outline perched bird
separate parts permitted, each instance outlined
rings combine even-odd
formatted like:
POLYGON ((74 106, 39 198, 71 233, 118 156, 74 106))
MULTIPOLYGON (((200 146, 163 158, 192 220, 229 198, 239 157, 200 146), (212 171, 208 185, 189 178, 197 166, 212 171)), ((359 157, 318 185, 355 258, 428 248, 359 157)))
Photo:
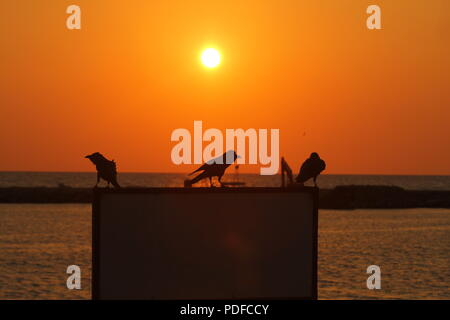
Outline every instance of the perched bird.
POLYGON ((109 188, 110 183, 117 188, 121 188, 117 181, 117 171, 116 164, 113 159, 112 161, 107 159, 101 154, 98 152, 86 156, 85 158, 89 159, 96 167, 97 171, 97 182, 95 186, 96 188, 101 178, 107 182, 109 188))
POLYGON ((192 179, 188 179, 184 181, 184 187, 191 187, 195 183, 205 178, 209 178, 210 182, 210 186, 212 187, 212 177, 218 177, 218 180, 222 187, 221 179, 224 174, 226 169, 238 158, 240 158, 235 151, 231 150, 225 153, 221 156, 210 160, 205 163, 199 168, 188 175, 190 175, 202 171, 199 175, 192 179))
POLYGON ((313 178, 314 184, 317 188, 317 185, 316 180, 318 175, 324 170, 325 170, 326 166, 325 162, 322 160, 316 152, 312 152, 310 156, 302 165, 300 169, 299 175, 296 178, 296 182, 302 184, 311 178, 313 178))

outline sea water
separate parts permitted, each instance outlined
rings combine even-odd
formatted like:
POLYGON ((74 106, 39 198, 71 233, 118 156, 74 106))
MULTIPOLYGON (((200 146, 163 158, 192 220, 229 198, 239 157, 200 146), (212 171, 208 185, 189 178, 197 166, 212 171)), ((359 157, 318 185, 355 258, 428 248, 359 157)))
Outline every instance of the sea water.
MULTIPOLYGON (((319 299, 450 299, 450 209, 391 209, 387 210, 319 210, 319 250, 318 273, 319 299), (374 264, 381 267, 381 290, 368 290, 366 286, 367 275, 366 270, 368 266, 374 264)), ((91 299, 91 204, 0 204, 0 299, 91 299), (67 277, 66 268, 73 263, 81 267, 81 290, 68 290, 66 286, 67 277)))

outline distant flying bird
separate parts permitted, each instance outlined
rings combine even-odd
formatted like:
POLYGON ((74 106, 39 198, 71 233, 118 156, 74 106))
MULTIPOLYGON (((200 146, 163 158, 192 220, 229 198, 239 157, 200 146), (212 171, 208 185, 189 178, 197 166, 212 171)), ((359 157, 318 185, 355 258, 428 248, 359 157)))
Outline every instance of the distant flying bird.
POLYGON ((325 162, 322 160, 316 152, 313 152, 307 160, 301 166, 299 174, 296 179, 296 182, 302 184, 311 178, 313 178, 314 184, 317 188, 317 185, 316 180, 318 175, 324 170, 325 170, 326 166, 325 162))
POLYGON ((107 159, 101 154, 98 151, 92 154, 85 157, 91 161, 96 167, 97 171, 97 182, 95 186, 96 188, 101 178, 108 182, 108 188, 110 184, 117 188, 121 188, 117 181, 117 171, 116 164, 113 159, 112 161, 107 159))
POLYGON ((208 177, 210 181, 210 185, 212 188, 212 177, 218 177, 218 180, 222 187, 221 179, 224 174, 226 169, 238 158, 240 158, 235 151, 231 150, 223 154, 223 155, 216 158, 208 161, 199 168, 188 175, 190 175, 202 171, 201 173, 194 178, 189 180, 189 179, 185 180, 184 183, 185 187, 190 187, 197 182, 208 177), (227 158, 229 159, 228 164, 227 162, 227 158))

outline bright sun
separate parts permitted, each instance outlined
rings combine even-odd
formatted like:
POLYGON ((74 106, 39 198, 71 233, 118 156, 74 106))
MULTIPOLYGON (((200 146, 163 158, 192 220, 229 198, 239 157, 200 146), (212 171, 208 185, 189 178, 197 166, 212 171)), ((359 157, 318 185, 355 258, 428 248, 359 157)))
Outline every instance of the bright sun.
POLYGON ((208 48, 202 52, 201 59, 203 65, 209 68, 213 68, 219 65, 220 63, 221 58, 220 54, 216 49, 212 48, 208 48))

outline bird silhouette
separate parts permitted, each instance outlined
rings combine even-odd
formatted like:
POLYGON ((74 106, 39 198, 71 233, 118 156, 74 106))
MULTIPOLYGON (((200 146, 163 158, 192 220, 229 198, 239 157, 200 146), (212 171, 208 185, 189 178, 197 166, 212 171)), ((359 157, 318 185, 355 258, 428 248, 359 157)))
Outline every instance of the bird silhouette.
POLYGON ((322 160, 316 152, 313 152, 307 160, 301 166, 299 174, 296 178, 296 182, 303 184, 311 178, 313 178, 314 184, 317 188, 316 178, 321 172, 325 170, 326 166, 325 161, 322 160))
POLYGON ((108 182, 108 188, 110 184, 117 188, 121 188, 117 181, 117 171, 116 164, 113 159, 112 161, 107 159, 101 154, 98 152, 86 156, 85 158, 89 159, 96 167, 97 171, 97 182, 95 186, 96 188, 101 178, 108 182))
POLYGON ((188 175, 190 175, 202 171, 201 173, 192 179, 188 179, 184 181, 184 187, 190 187, 194 184, 203 179, 209 178, 211 188, 213 186, 212 181, 212 177, 217 177, 220 184, 222 187, 221 179, 224 174, 226 169, 239 157, 234 150, 229 150, 221 156, 210 160, 205 163, 200 167, 188 175))

